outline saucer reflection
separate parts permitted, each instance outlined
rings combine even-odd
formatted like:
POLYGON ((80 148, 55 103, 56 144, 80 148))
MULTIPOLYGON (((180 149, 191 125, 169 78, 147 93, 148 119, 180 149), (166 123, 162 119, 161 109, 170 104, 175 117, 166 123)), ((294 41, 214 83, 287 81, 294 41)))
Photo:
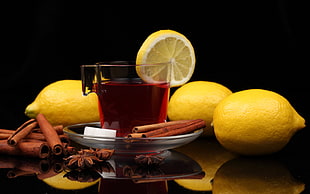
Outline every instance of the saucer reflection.
POLYGON ((25 159, 21 161, 21 158, 9 157, 0 157, 0 168, 8 172, 7 175, 7 179, 13 179, 17 180, 23 176, 28 176, 41 180, 48 185, 56 189, 67 190, 80 190, 95 185, 99 182, 100 193, 105 193, 108 191, 129 188, 132 190, 138 189, 142 194, 142 191, 149 191, 150 188, 158 188, 159 193, 167 193, 167 181, 171 180, 188 178, 193 179, 202 179, 205 175, 200 165, 190 157, 174 150, 169 150, 156 155, 165 158, 162 162, 152 165, 136 162, 134 155, 120 155, 116 154, 106 161, 95 165, 90 168, 84 169, 68 169, 61 158, 41 160, 29 159, 29 161, 25 159), (121 188, 119 184, 124 185, 125 186, 121 188), (116 189, 112 189, 114 184, 116 189))

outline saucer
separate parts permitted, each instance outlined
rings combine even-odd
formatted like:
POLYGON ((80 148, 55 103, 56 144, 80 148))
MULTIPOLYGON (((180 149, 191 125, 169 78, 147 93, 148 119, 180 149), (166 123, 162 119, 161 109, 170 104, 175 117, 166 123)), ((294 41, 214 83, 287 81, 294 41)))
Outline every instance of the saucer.
POLYGON ((67 134, 70 139, 77 143, 88 147, 95 148, 99 148, 114 149, 115 153, 130 154, 140 154, 159 153, 166 150, 176 148, 186 144, 194 140, 199 137, 202 133, 204 129, 199 129, 191 133, 179 135, 163 137, 136 138, 118 137, 106 137, 96 136, 84 135, 84 129, 86 126, 95 127, 100 127, 100 122, 94 122, 92 123, 85 123, 73 125, 68 126, 64 128, 64 133, 67 134))

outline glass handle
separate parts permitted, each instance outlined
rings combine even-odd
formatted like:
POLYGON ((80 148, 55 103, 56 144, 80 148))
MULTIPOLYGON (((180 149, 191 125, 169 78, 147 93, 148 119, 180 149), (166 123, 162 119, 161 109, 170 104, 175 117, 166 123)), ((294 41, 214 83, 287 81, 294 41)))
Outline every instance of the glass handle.
POLYGON ((84 96, 88 95, 89 93, 96 92, 97 80, 97 67, 91 66, 86 66, 88 65, 83 66, 82 64, 81 69, 81 73, 82 87, 82 91, 84 96))

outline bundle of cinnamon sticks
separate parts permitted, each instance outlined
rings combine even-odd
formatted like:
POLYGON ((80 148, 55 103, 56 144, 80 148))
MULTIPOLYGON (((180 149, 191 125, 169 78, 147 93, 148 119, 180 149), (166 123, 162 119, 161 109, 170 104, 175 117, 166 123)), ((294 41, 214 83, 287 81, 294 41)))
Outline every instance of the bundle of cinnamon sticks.
POLYGON ((183 120, 173 121, 162 123, 153 124, 140 126, 137 126, 133 128, 132 133, 127 136, 129 138, 139 138, 158 137, 162 137, 178 135, 189 133, 194 131, 198 129, 205 128, 206 124, 204 120, 200 119, 196 119, 192 120, 183 120))
POLYGON ((31 119, 27 121, 15 130, 0 129, 0 154, 14 155, 31 156, 29 157, 46 158, 52 155, 58 155, 65 154, 72 151, 73 148, 68 146, 69 144, 69 140, 67 136, 63 133, 63 125, 52 126, 48 121, 43 114, 38 114, 35 119, 31 119))

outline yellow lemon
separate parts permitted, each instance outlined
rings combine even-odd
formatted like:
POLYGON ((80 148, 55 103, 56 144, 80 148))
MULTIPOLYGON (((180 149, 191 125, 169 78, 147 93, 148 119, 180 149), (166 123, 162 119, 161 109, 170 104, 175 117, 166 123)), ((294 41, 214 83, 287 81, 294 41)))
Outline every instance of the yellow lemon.
POLYGON ((176 179, 175 182, 187 189, 197 191, 212 191, 212 181, 216 172, 221 165, 230 160, 238 156, 237 155, 228 151, 221 146, 215 139, 207 138, 200 138, 190 143, 175 150, 185 154, 195 160, 201 167, 205 173, 205 177, 201 179, 176 179))
POLYGON ((207 127, 206 127, 204 135, 213 135, 213 130, 211 124, 213 120, 213 112, 218 103, 232 93, 228 88, 218 83, 206 81, 194 81, 186 84, 176 90, 171 97, 168 106, 168 116, 170 120, 174 120, 203 119, 206 123, 207 127))
POLYGON ((63 176, 67 173, 64 171, 63 171, 57 175, 41 180, 50 186, 57 189, 68 190, 79 190, 84 189, 93 185, 94 185, 100 181, 100 178, 97 179, 97 180, 89 182, 82 182, 70 180, 63 176))
POLYGON ((215 194, 231 193, 244 194, 299 194, 305 189, 305 184, 301 182, 296 180, 291 174, 289 170, 281 163, 275 160, 268 159, 248 158, 238 158, 229 161, 224 164, 219 168, 214 177, 213 184, 213 188, 212 193, 215 194))
POLYGON ((274 92, 261 89, 250 89, 234 93, 220 102, 214 111, 213 121, 215 136, 221 144, 225 148, 240 154, 249 155, 271 154, 280 150, 285 146, 296 131, 305 127, 305 120, 301 117, 284 97, 274 92))
POLYGON ((195 57, 195 53, 190 41, 182 34, 178 32, 171 30, 159 30, 149 35, 140 48, 137 54, 136 63, 139 64, 168 63, 170 64, 166 66, 161 66, 157 68, 150 66, 150 68, 144 67, 143 68, 139 67, 137 69, 138 74, 143 80, 151 78, 155 78, 161 75, 169 75, 170 85, 172 87, 179 86, 189 81, 194 71, 196 59, 195 57))
POLYGON ((27 106, 25 112, 26 115, 31 118, 35 118, 38 113, 43 113, 52 125, 61 124, 65 126, 73 124, 91 122, 99 121, 98 100, 97 96, 94 92, 87 96, 82 96, 82 84, 80 80, 61 80, 50 84, 40 91, 40 92, 32 103, 27 106))

